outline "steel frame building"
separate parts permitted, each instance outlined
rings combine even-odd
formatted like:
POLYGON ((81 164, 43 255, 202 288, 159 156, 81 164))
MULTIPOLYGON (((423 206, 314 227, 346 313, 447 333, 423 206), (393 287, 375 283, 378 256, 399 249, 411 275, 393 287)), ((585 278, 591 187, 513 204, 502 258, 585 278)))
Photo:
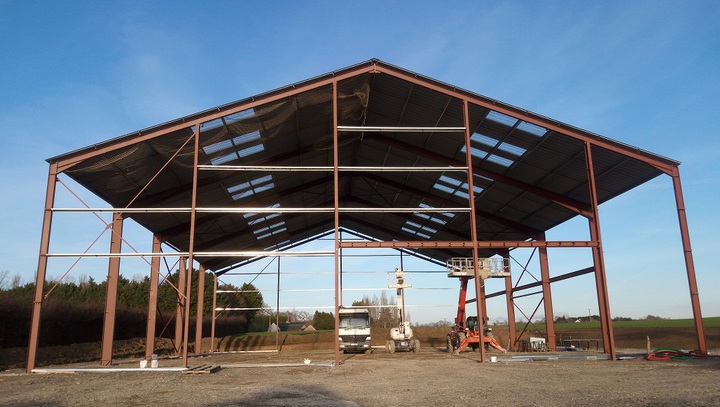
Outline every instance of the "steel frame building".
MULTIPOLYGON (((246 99, 224 105, 49 159, 49 171, 28 354, 27 372, 35 368, 42 305, 48 294, 45 283, 49 260, 55 257, 107 257, 108 279, 101 365, 111 363, 120 260, 132 256, 151 259, 146 358, 153 353, 160 260, 167 257, 178 258, 182 282, 178 289, 181 308, 188 310, 193 269, 212 271, 217 276, 266 256, 309 255, 290 250, 325 233, 334 236, 334 250, 322 254, 335 256, 335 323, 341 290, 341 250, 357 248, 394 248, 437 263, 453 257, 481 258, 508 254, 512 248, 538 248, 541 277, 540 282, 517 286, 505 276, 505 291, 486 294, 480 278, 474 278, 477 314, 486 316, 485 300, 505 295, 509 322, 515 320, 513 301, 522 290, 540 286, 549 346, 555 347, 551 283, 585 274, 594 273, 604 352, 616 358, 603 251, 598 205, 663 174, 672 177, 699 352, 707 352, 679 171, 678 162, 374 59, 246 99), (53 253, 49 251, 53 214, 60 212, 112 212, 110 252, 106 253, 53 253), (56 187, 63 173, 111 205, 106 208, 55 208, 56 187), (551 278, 547 248, 591 248, 593 266, 551 278), (129 217, 153 233, 152 253, 122 252, 123 220, 129 217), (544 232, 577 216, 588 219, 589 240, 547 241, 544 232), (363 241, 343 239, 344 229, 368 238, 363 241), (162 244, 173 249, 163 253, 162 244)), ((190 313, 179 310, 177 337, 187 367, 190 313)), ((194 353, 201 353, 202 295, 198 295, 194 353)), ((335 364, 339 364, 339 347, 336 331, 335 364)), ((520 337, 511 322, 510 338, 520 337)), ((482 346, 479 360, 486 360, 482 346)), ((204 290, 200 277, 198 294, 204 290)))

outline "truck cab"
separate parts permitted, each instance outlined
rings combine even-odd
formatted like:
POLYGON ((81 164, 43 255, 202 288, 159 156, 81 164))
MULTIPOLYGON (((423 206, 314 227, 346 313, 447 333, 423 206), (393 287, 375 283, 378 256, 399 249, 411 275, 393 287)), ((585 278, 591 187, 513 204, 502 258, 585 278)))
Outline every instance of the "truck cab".
POLYGON ((339 325, 338 329, 340 350, 344 353, 353 352, 367 352, 371 350, 371 324, 369 310, 364 308, 349 308, 341 307, 339 310, 339 325))

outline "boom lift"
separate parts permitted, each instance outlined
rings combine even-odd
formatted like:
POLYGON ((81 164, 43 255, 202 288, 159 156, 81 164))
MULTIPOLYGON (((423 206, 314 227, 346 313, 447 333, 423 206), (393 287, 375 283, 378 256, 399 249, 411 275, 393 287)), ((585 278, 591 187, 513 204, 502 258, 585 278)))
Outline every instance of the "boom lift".
MULTIPOLYGON (((480 334, 480 329, 488 324, 484 317, 480 322, 477 317, 466 317, 466 300, 468 281, 474 277, 473 258, 451 258, 447 262, 448 277, 460 278, 460 291, 457 314, 454 327, 446 337, 446 349, 448 353, 458 353, 469 346, 474 351, 478 351, 482 342, 487 350, 490 345, 502 352, 507 352, 493 337, 491 328, 487 327, 480 334)), ((488 278, 493 278, 510 276, 508 259, 499 258, 479 258, 478 271, 479 276, 483 281, 488 278)))
POLYGON ((396 283, 388 286, 388 288, 396 288, 397 300, 397 307, 398 327, 391 328, 390 332, 391 340, 386 341, 386 349, 388 353, 393 353, 396 351, 407 351, 418 352, 420 347, 420 341, 413 338, 413 333, 409 321, 405 320, 404 299, 404 289, 412 286, 405 283, 404 274, 401 268, 396 268, 395 273, 396 283))

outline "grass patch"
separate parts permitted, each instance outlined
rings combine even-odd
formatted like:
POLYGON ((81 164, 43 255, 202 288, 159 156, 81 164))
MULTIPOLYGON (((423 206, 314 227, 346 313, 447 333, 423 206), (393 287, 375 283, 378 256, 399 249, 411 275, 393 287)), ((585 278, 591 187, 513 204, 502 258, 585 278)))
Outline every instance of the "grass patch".
MULTIPOLYGON (((694 319, 672 319, 650 320, 617 321, 613 321, 613 328, 694 328, 694 319)), ((556 323, 554 328, 567 330, 574 329, 600 329, 600 321, 587 322, 575 323, 570 322, 566 323, 556 323)), ((703 318, 703 324, 705 328, 711 328, 720 327, 720 317, 703 318)))

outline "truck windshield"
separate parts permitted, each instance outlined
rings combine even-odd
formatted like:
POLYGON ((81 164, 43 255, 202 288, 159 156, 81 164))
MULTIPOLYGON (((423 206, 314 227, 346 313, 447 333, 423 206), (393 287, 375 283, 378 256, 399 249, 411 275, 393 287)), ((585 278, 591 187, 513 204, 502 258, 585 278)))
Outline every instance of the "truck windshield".
POLYGON ((365 316, 340 316, 340 328, 369 328, 368 318, 365 316))

